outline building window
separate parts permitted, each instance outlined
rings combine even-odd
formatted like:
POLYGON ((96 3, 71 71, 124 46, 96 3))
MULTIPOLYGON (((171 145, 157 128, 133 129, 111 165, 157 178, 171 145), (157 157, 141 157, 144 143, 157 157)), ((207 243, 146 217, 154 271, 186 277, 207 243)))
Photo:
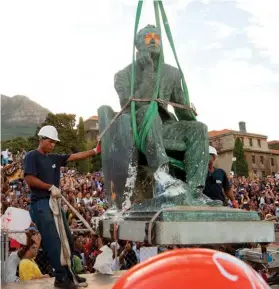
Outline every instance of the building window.
POLYGON ((252 155, 252 163, 255 164, 255 155, 252 155))
POLYGON ((271 162, 271 166, 274 166, 274 158, 272 158, 270 160, 271 162))
POLYGON ((262 156, 260 156, 260 162, 263 166, 264 162, 264 157, 262 156))
POLYGON ((256 176, 257 174, 257 170, 253 170, 253 172, 256 176))
POLYGON ((253 146, 253 142, 252 138, 249 138, 249 143, 251 147, 253 146))
POLYGON ((265 177, 266 176, 265 171, 262 171, 262 177, 265 177))
POLYGON ((261 147, 261 140, 259 139, 257 139, 258 146, 261 147))
POLYGON ((241 142, 243 143, 244 142, 243 137, 240 137, 241 142))

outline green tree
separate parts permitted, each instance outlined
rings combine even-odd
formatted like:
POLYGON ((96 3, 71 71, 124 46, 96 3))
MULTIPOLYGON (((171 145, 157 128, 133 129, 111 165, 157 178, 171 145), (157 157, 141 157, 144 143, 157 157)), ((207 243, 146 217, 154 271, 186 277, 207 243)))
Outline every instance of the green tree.
POLYGON ((55 145, 54 153, 70 154, 79 151, 78 144, 78 140, 77 131, 75 128, 75 114, 64 114, 66 113, 57 114, 49 113, 43 123, 37 129, 34 137, 29 138, 30 145, 34 147, 38 147, 38 137, 37 135, 41 127, 48 125, 52 125, 57 129, 60 142, 57 142, 56 147, 55 145))
POLYGON ((278 142, 273 144, 268 144, 269 149, 279 150, 279 143, 278 142))
MULTIPOLYGON (((82 117, 79 118, 79 123, 77 127, 78 131, 77 130, 78 138, 78 145, 79 151, 86 151, 87 149, 87 145, 86 141, 85 134, 84 122, 82 117)), ((82 160, 77 163, 78 170, 82 173, 86 173, 89 172, 89 159, 84 159, 86 160, 82 160)))
POLYGON ((10 140, 4 141, 1 142, 2 150, 7 149, 7 148, 14 154, 15 154, 23 148, 27 151, 30 150, 30 144, 27 139, 26 139, 22 137, 17 137, 10 140))
POLYGON ((237 175, 242 176, 248 177, 248 164, 245 158, 244 152, 243 143, 240 138, 237 137, 235 141, 235 147, 234 145, 233 155, 236 159, 236 160, 232 165, 232 169, 237 175))

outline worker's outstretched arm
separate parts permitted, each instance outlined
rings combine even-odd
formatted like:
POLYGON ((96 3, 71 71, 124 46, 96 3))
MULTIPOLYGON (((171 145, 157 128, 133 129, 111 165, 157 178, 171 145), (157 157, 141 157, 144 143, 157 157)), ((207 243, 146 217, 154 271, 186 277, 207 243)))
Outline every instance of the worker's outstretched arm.
POLYGON ((96 151, 94 149, 90 149, 92 150, 77 153, 73 154, 71 154, 67 161, 67 162, 81 160, 89 158, 89 157, 97 155, 96 151))
POLYGON ((67 162, 81 160, 86 159, 92 156, 94 156, 100 153, 101 153, 101 142, 99 141, 96 147, 96 148, 86 151, 77 153, 70 155, 70 156, 67 160, 67 162))

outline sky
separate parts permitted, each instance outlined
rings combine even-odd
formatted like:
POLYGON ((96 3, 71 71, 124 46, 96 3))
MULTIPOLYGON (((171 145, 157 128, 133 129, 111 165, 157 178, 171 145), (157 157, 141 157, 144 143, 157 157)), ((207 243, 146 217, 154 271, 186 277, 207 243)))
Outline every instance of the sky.
MULTIPOLYGON (((114 74, 129 64, 132 59, 133 37, 137 0, 104 0, 100 1, 84 0, 80 1, 66 0, 12 0, 6 1, 0 0, 0 93, 9 96, 18 94, 25 95, 55 113, 73 113, 86 119, 97 114, 98 107, 104 104, 111 105, 115 110, 119 110, 119 100, 114 88, 114 74)), ((248 132, 263 134, 268 136, 269 140, 279 139, 278 121, 279 107, 279 41, 277 36, 279 29, 279 0, 237 0, 233 1, 209 0, 163 0, 172 33, 179 61, 185 76, 191 101, 197 109, 198 119, 208 125, 209 130, 233 129, 238 130, 238 121, 245 121, 248 132)), ((139 27, 155 23, 152 1, 145 0, 139 27)), ((176 66, 167 38, 162 35, 166 63, 176 66)))

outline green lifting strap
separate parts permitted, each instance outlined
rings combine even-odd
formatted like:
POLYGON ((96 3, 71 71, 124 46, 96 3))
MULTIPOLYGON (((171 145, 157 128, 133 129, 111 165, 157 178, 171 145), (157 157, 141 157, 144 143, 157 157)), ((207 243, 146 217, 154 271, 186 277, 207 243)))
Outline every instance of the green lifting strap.
MULTIPOLYGON (((143 121, 140 125, 138 130, 136 119, 136 105, 135 101, 131 101, 131 107, 132 127, 134 139, 137 147, 140 151, 145 152, 146 146, 146 139, 151 126, 158 114, 158 103, 155 101, 151 101, 145 114, 143 121)), ((163 5, 162 1, 153 1, 154 5, 155 17, 156 21, 156 25, 161 33, 160 17, 159 8, 160 8, 162 19, 166 33, 172 49, 177 65, 181 75, 182 81, 182 86, 185 97, 185 103, 190 106, 187 86, 177 57, 173 41, 168 22, 167 17, 163 5)), ((135 49, 136 39, 140 17, 142 9, 143 0, 139 0, 138 3, 135 22, 134 30, 133 53, 132 65, 131 82, 131 99, 134 95, 135 81, 135 49)), ((159 96, 159 92, 161 76, 161 72, 163 61, 163 51, 162 40, 161 42, 161 51, 158 64, 157 71, 156 84, 152 99, 156 100, 159 96)), ((170 162, 176 162, 176 166, 178 166, 178 161, 171 159, 170 162)), ((192 111, 193 119, 196 119, 194 114, 192 111)), ((184 165, 180 162, 179 168, 184 165)))

